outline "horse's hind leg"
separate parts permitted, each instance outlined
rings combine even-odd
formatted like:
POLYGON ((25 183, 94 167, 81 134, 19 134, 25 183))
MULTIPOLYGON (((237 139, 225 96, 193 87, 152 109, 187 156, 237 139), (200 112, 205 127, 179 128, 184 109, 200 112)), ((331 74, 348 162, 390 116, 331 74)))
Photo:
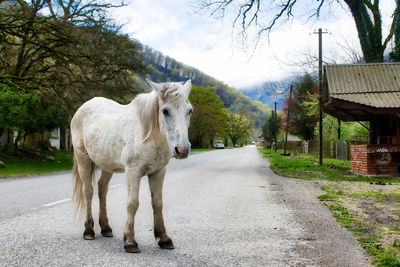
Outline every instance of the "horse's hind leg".
POLYGON ((161 248, 166 249, 173 249, 174 247, 173 243, 166 233, 163 217, 162 209, 163 205, 162 200, 162 190, 164 178, 166 170, 164 169, 154 174, 149 175, 149 185, 151 193, 152 199, 152 203, 154 219, 154 233, 156 238, 159 237, 160 239, 158 243, 161 248))
POLYGON ((112 172, 108 172, 103 170, 100 178, 98 182, 98 192, 100 208, 99 217, 99 222, 101 229, 101 234, 106 237, 111 237, 113 236, 111 226, 110 228, 107 213, 106 200, 108 189, 109 182, 112 177, 113 173, 112 172))
POLYGON ((85 201, 86 207, 86 211, 85 230, 83 234, 83 238, 87 240, 93 240, 95 236, 95 233, 93 229, 94 225, 92 214, 92 204, 93 188, 92 181, 95 169, 95 166, 91 159, 85 154, 80 154, 77 161, 79 175, 82 181, 82 186, 83 196, 85 201))

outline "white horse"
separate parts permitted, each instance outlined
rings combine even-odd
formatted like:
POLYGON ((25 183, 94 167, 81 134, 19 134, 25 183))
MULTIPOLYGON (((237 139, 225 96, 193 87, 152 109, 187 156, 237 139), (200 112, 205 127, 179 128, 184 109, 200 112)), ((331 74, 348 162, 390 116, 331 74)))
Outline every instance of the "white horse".
POLYGON ((180 160, 188 156, 191 145, 188 139, 188 129, 193 108, 188 100, 192 82, 188 80, 185 84, 172 82, 159 84, 147 80, 153 89, 151 93, 139 94, 129 105, 121 105, 113 101, 99 97, 93 98, 82 105, 73 116, 71 123, 71 132, 74 151, 74 196, 78 209, 86 204, 86 212, 85 229, 83 235, 84 239, 93 240, 95 235, 93 228, 94 224, 91 207, 93 191, 92 183, 95 165, 102 169, 102 173, 98 183, 98 192, 100 205, 99 222, 101 229, 101 234, 106 237, 113 237, 112 231, 108 221, 106 206, 106 197, 109 182, 114 172, 125 172, 127 176, 128 193, 127 214, 127 220, 124 235, 124 247, 127 252, 136 253, 140 251, 134 237, 134 221, 139 202, 138 197, 141 178, 147 175, 151 192, 154 218, 154 235, 160 238, 158 243, 161 248, 168 249, 174 249, 173 243, 166 233, 162 211, 162 188, 167 164, 172 156, 180 160))

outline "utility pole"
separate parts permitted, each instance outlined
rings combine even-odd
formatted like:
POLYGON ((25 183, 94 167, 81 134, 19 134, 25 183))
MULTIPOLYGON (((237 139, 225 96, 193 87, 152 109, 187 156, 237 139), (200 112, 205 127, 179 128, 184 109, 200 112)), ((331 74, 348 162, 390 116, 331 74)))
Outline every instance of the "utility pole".
POLYGON ((277 152, 277 131, 276 127, 277 117, 276 109, 277 103, 275 100, 274 105, 274 123, 273 125, 275 129, 274 128, 274 132, 275 148, 275 152, 277 152))
POLYGON ((322 70, 322 35, 323 33, 327 33, 327 31, 323 32, 321 28, 320 29, 319 27, 318 32, 313 32, 313 34, 318 34, 319 40, 319 165, 322 166, 323 162, 323 127, 322 108, 322 91, 323 87, 322 70))
POLYGON ((288 130, 289 128, 290 112, 290 105, 291 101, 292 91, 293 84, 291 84, 290 87, 289 99, 288 106, 288 112, 287 116, 286 131, 285 138, 284 151, 284 155, 286 155, 287 149, 288 130))

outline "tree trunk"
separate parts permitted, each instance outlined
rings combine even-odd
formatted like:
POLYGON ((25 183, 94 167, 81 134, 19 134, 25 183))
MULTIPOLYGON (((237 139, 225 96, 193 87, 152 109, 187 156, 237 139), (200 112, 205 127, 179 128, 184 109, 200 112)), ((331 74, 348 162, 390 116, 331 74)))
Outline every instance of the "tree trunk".
POLYGON ((383 62, 383 53, 382 36, 381 29, 382 25, 380 13, 378 8, 375 4, 371 12, 373 13, 374 21, 373 23, 370 17, 366 6, 362 0, 344 0, 349 7, 355 21, 356 26, 359 38, 365 61, 368 63, 377 62, 383 62))
POLYGON ((18 149, 18 144, 20 140, 21 136, 21 131, 19 128, 17 135, 17 136, 14 143, 14 151, 15 153, 18 149))
POLYGON ((393 50, 390 54, 391 59, 397 62, 399 62, 400 60, 400 0, 396 0, 396 7, 394 15, 395 16, 394 25, 394 40, 395 46, 393 50))
POLYGON ((60 141, 60 149, 65 150, 67 149, 66 140, 66 129, 63 127, 61 127, 60 130, 60 137, 59 135, 60 141))

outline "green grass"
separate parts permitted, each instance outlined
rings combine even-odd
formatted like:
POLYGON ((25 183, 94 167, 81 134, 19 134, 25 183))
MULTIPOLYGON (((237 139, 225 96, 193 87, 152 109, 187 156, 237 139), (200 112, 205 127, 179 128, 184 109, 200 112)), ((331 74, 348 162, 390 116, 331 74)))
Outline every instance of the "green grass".
POLYGON ((400 182, 399 178, 386 177, 369 177, 352 175, 351 170, 351 161, 346 161, 331 159, 323 159, 324 164, 320 167, 317 159, 311 156, 304 155, 293 157, 289 157, 281 155, 281 151, 275 152, 269 149, 259 148, 260 153, 265 157, 270 159, 270 168, 276 173, 283 176, 310 180, 311 179, 321 179, 335 181, 351 181, 374 182, 385 182, 389 183, 394 182, 400 182))
POLYGON ((205 149, 201 148, 194 148, 196 149, 191 149, 191 152, 201 152, 212 151, 216 149, 209 149, 203 148, 205 149))
POLYGON ((0 177, 21 176, 36 175, 60 171, 71 170, 73 165, 73 156, 72 152, 60 151, 61 150, 57 150, 45 154, 37 155, 24 155, 24 157, 18 156, 12 156, 4 154, 0 154, 0 160, 5 164, 6 168, 0 168, 0 177), (46 157, 53 157, 54 160, 45 159, 46 157))
POLYGON ((367 197, 373 199, 382 200, 380 201, 394 200, 398 202, 400 202, 400 193, 385 193, 381 190, 377 191, 373 191, 361 192, 355 192, 350 195, 350 197, 354 198, 367 197))

